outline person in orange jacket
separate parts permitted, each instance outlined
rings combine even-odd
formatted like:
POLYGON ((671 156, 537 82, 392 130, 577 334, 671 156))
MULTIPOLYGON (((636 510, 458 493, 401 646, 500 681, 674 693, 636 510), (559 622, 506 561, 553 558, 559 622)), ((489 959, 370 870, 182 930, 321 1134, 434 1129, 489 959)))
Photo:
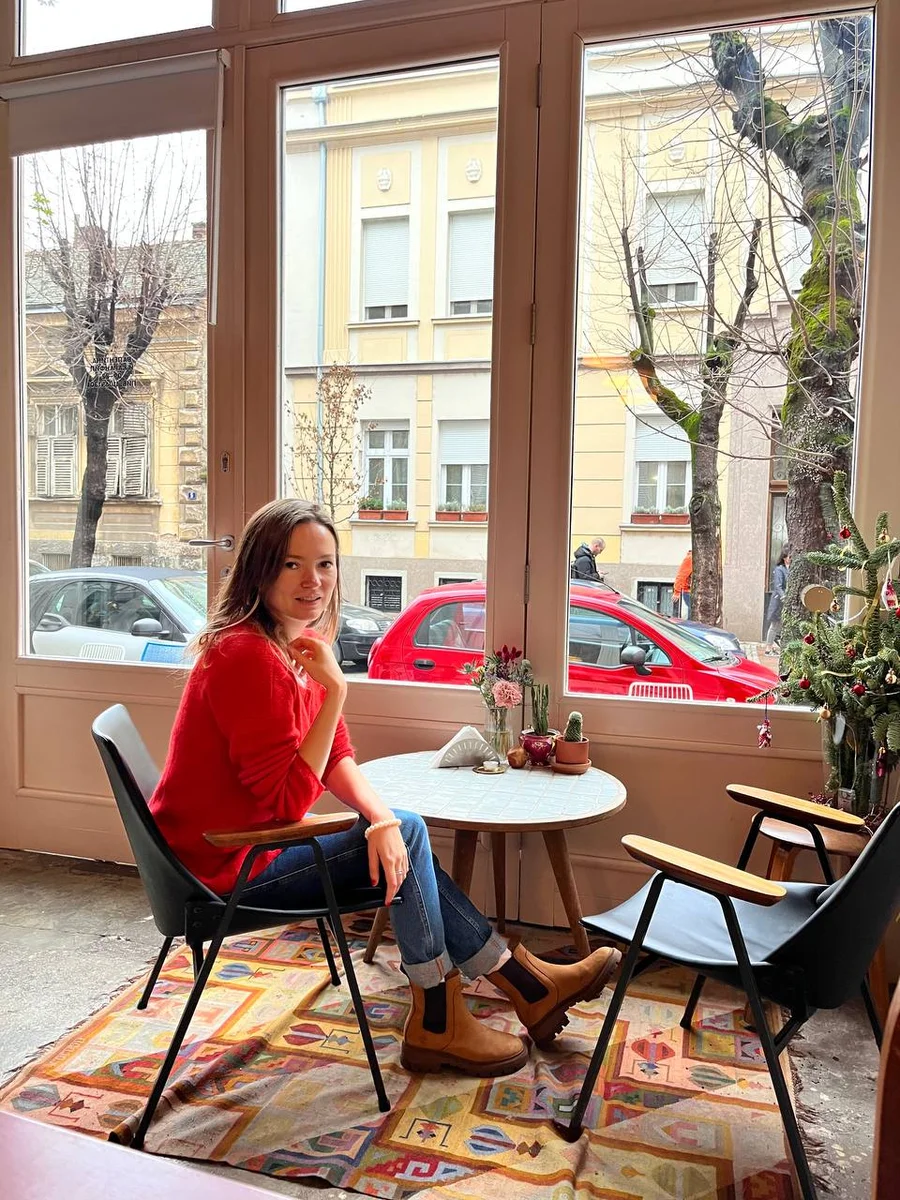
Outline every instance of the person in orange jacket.
POLYGON ((673 599, 675 603, 675 614, 687 619, 690 614, 691 586, 692 578, 692 549, 689 549, 683 559, 676 574, 673 587, 673 599))

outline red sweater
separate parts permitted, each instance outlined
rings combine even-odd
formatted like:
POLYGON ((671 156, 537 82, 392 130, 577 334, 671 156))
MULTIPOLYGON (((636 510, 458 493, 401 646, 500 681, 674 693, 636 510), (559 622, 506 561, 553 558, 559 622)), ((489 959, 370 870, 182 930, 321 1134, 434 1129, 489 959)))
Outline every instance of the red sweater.
MULTIPOLYGON (((321 794, 331 769, 342 758, 354 754, 343 716, 339 719, 329 760, 321 781, 297 752, 322 704, 325 690, 307 675, 297 676, 268 639, 257 633, 241 628, 222 634, 191 670, 177 713, 164 770, 149 805, 165 840, 184 866, 220 895, 232 889, 248 849, 219 849, 204 841, 204 831, 303 818, 321 794)), ((280 851, 261 852, 254 864, 251 878, 259 873, 280 851)))

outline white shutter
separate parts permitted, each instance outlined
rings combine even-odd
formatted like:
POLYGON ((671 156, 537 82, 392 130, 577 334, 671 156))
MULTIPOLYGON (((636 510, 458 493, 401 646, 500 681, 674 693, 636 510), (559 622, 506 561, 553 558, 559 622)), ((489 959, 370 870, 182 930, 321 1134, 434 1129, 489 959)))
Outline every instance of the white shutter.
POLYGON ((489 420, 452 420, 439 422, 439 458, 442 465, 462 464, 466 465, 489 463, 489 420))
POLYGON ((696 281, 702 276, 706 260, 703 195, 699 191, 658 195, 648 194, 645 226, 644 249, 649 283, 673 283, 696 281))
POLYGON ((148 432, 148 407, 146 403, 138 401, 132 402, 124 402, 117 406, 113 417, 118 417, 116 424, 116 433, 120 432, 127 437, 147 436, 148 432))
POLYGON ((125 496, 144 497, 147 492, 148 458, 148 439, 142 436, 137 437, 127 437, 123 439, 122 464, 122 492, 125 496))
POLYGON ((120 490, 120 478, 121 472, 123 439, 119 436, 113 435, 108 437, 106 480, 106 498, 111 498, 117 496, 120 490))
POLYGON ((50 464, 52 439, 46 436, 38 436, 35 440, 35 471, 33 485, 33 491, 35 496, 50 496, 50 464))
POLYGON ((396 305, 407 305, 409 292, 409 221, 407 217, 365 221, 363 227, 364 288, 364 308, 396 305))
POLYGON ((647 416, 641 415, 636 418, 635 460, 639 462, 688 461, 691 455, 690 441, 682 428, 664 416, 647 416))
POLYGON ((493 295, 494 243, 494 210, 451 213, 449 221, 449 303, 491 300, 493 295))
POLYGON ((72 436, 59 436, 51 439, 51 456, 50 473, 51 494, 56 497, 70 496, 74 495, 76 486, 76 439, 72 436))

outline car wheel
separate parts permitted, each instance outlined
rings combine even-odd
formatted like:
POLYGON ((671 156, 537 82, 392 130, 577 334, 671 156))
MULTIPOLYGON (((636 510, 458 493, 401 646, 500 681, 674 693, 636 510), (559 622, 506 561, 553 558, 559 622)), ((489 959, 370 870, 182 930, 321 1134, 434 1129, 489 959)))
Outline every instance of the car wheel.
POLYGON ((343 647, 338 639, 333 645, 332 650, 339 665, 342 665, 344 660, 343 647))

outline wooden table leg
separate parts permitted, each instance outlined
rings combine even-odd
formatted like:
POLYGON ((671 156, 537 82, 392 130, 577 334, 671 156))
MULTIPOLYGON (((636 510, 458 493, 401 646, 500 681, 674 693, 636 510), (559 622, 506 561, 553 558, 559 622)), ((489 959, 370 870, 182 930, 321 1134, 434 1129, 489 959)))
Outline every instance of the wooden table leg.
POLYGON ((452 866, 452 877, 463 892, 468 895, 471 887, 477 844, 478 834, 477 830, 468 830, 456 829, 454 836, 454 842, 452 866))
POLYGON ((389 908, 381 907, 376 911, 363 959, 364 963, 371 963, 382 938, 389 919, 389 908))
POLYGON ((582 912, 568 851, 565 830, 543 830, 543 836, 560 895, 568 918, 575 946, 583 958, 590 954, 590 948, 586 931, 580 923, 582 912))
POLYGON ((506 834, 501 831, 491 832, 491 842, 496 914, 496 928, 498 933, 506 934, 505 917, 506 877, 506 834))

